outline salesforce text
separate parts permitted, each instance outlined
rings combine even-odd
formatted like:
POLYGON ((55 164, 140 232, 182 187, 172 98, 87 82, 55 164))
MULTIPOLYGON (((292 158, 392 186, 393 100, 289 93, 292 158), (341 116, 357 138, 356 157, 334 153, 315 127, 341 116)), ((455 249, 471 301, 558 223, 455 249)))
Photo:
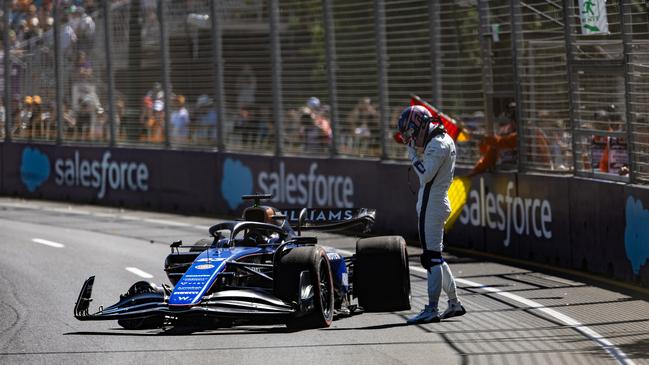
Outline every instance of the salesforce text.
POLYGON ((552 232, 548 225, 552 222, 552 213, 549 201, 529 198, 513 197, 511 194, 514 189, 514 183, 510 181, 507 185, 506 195, 489 193, 485 195, 484 180, 480 178, 480 194, 475 190, 471 190, 466 204, 459 219, 462 224, 470 224, 474 226, 484 226, 506 232, 506 237, 503 243, 507 247, 510 243, 512 226, 518 235, 530 235, 530 231, 538 238, 552 239, 552 232))
POLYGON ((73 159, 62 159, 60 158, 55 161, 55 183, 60 186, 64 185, 71 186, 91 187, 98 190, 97 198, 102 199, 105 195, 108 189, 116 190, 147 191, 148 187, 149 170, 144 163, 110 161, 111 154, 109 151, 105 151, 102 157, 101 161, 95 160, 91 161, 87 160, 80 160, 79 151, 75 151, 73 159))
POLYGON ((322 207, 351 208, 353 205, 352 199, 354 192, 353 180, 348 176, 328 176, 315 174, 318 166, 317 163, 311 163, 308 174, 301 173, 295 174, 285 172, 285 167, 284 162, 280 162, 279 172, 260 172, 258 176, 258 184, 261 190, 265 192, 273 195, 272 203, 280 203, 297 204, 308 207, 312 207, 316 205, 322 207))

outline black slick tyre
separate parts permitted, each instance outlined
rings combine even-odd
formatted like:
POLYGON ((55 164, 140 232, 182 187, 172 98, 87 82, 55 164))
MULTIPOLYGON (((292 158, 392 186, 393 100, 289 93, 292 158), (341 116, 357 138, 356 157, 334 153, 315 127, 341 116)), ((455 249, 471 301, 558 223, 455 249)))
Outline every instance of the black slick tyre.
MULTIPOLYGON (((131 330, 149 329, 160 328, 164 325, 165 316, 153 316, 149 317, 128 319, 119 319, 117 324, 126 329, 131 330)), ((145 281, 139 281, 132 285, 126 293, 120 296, 120 302, 131 300, 134 301, 138 301, 138 296, 145 294, 160 294, 159 301, 162 301, 164 297, 164 293, 161 288, 157 287, 153 284, 145 281)), ((152 299, 148 299, 147 303, 152 299)))
POLYGON ((333 319, 334 299, 333 278, 329 262, 324 249, 318 246, 310 246, 306 247, 296 247, 286 253, 282 253, 276 263, 274 275, 274 291, 276 296, 286 302, 293 303, 310 303, 306 309, 287 320, 286 324, 288 328, 297 329, 319 328, 330 326, 333 319), (301 298, 300 276, 305 270, 308 274, 310 290, 305 290, 308 298, 301 298))
POLYGON ((122 319, 118 320, 118 325, 126 329, 131 330, 154 329, 163 327, 164 321, 164 317, 147 317, 149 318, 127 319, 122 319))
POLYGON ((357 240, 353 275, 354 293, 358 298, 359 305, 367 311, 379 312, 384 311, 397 311, 410 309, 410 278, 408 258, 405 240, 400 236, 383 236, 357 240))

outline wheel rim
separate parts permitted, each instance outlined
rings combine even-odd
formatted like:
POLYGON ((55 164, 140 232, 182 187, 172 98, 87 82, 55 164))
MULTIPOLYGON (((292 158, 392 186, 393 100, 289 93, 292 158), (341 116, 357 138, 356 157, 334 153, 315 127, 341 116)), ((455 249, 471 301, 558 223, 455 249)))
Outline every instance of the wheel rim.
POLYGON ((328 270, 328 266, 325 260, 322 260, 320 267, 319 277, 320 299, 321 306, 323 314, 326 319, 330 319, 332 311, 330 298, 331 296, 331 284, 330 280, 331 278, 328 270))

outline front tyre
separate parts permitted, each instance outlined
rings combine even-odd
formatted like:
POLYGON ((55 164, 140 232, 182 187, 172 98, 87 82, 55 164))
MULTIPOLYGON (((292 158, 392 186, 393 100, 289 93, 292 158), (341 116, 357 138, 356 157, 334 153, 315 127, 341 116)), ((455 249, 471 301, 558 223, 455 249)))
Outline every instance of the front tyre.
POLYGON ((332 272, 324 248, 317 246, 296 247, 284 254, 279 258, 275 268, 275 293, 277 297, 287 302, 299 303, 301 311, 287 321, 287 327, 294 329, 300 329, 329 327, 333 319, 334 295, 332 272))
POLYGON ((125 329, 130 330, 155 329, 163 327, 164 323, 164 317, 147 317, 149 318, 126 319, 122 319, 118 320, 118 324, 125 329))
POLYGON ((400 236, 382 236, 357 240, 354 268, 354 285, 353 289, 354 295, 358 297, 359 305, 367 311, 379 312, 384 311, 397 311, 410 309, 410 279, 408 258, 405 240, 400 236))
MULTIPOLYGON (((129 301, 135 304, 140 303, 147 303, 153 301, 164 301, 164 293, 163 289, 150 282, 140 281, 132 285, 126 293, 120 296, 120 303, 129 302, 129 301), (150 295, 154 293, 154 297, 150 295)), ((165 318, 164 316, 153 316, 141 318, 123 319, 118 320, 118 325, 126 329, 131 330, 151 329, 163 327, 165 318)))

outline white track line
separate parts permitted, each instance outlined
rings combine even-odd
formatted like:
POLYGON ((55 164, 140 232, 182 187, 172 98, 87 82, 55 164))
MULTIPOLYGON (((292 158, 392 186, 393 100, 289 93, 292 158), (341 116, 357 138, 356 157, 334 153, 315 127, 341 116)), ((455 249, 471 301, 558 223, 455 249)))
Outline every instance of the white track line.
POLYGON ((94 212, 75 209, 71 207, 62 208, 39 206, 31 206, 27 204, 13 203, 2 203, 0 206, 5 206, 28 209, 37 209, 43 211, 83 215, 88 215, 103 218, 113 218, 118 219, 139 221, 156 224, 183 227, 190 227, 205 230, 209 229, 209 226, 195 225, 188 223, 162 219, 140 217, 131 215, 125 215, 117 213, 108 213, 94 212))
MULTIPOLYGON (((626 354, 604 337, 595 331, 574 319, 555 310, 546 307, 539 303, 509 292, 504 292, 496 288, 490 287, 480 283, 459 278, 455 278, 456 282, 493 293, 517 302, 526 306, 531 309, 535 309, 549 316, 566 325, 574 328, 588 338, 600 346, 620 364, 631 365, 635 364, 626 354)), ((128 216, 123 216, 115 215, 120 218, 125 219, 141 220, 146 222, 179 226, 192 226, 191 224, 170 221, 158 219, 151 219, 128 216)), ((154 276, 139 269, 127 266, 126 270, 134 274, 148 279, 154 276)), ((33 241, 39 243, 59 248, 64 247, 62 244, 40 239, 33 239, 33 241)), ((410 270, 418 273, 427 274, 425 269, 417 267, 410 267, 410 270)), ((345 250, 337 250, 342 254, 350 256, 355 253, 345 250)), ((41 207, 42 210, 61 211, 61 209, 41 207)), ((204 229, 204 226, 193 226, 195 228, 204 229)), ((30 208, 28 206, 24 206, 20 203, 20 207, 30 208)), ((79 214, 87 214, 84 210, 79 214)), ((15 204, 2 204, 11 206, 15 204)))
POLYGON ((59 243, 51 241, 38 238, 33 238, 32 240, 33 242, 45 245, 56 248, 61 248, 65 247, 64 244, 59 243))
MULTIPOLYGON (((547 315, 564 324, 573 328, 600 346, 620 364, 631 365, 635 364, 625 353, 600 334, 574 319, 555 310, 546 307, 539 303, 521 296, 479 283, 461 278, 455 278, 455 282, 474 288, 479 288, 491 293, 510 299, 526 306, 531 309, 535 309, 547 315)), ((410 266, 410 271, 424 274, 428 273, 424 268, 410 266)), ((345 250, 338 250, 341 254, 351 256, 353 252, 345 250)))
POLYGON ((148 279, 153 278, 153 275, 152 275, 137 268, 133 267, 126 267, 125 269, 130 272, 134 274, 143 278, 148 279))
MULTIPOLYGON (((510 299, 526 306, 531 309, 535 309, 576 330, 600 346, 620 364, 630 365, 635 364, 625 353, 600 334, 574 319, 555 310, 546 307, 539 303, 534 301, 509 292, 505 292, 499 289, 469 280, 459 278, 455 278, 456 282, 474 288, 479 288, 488 292, 510 299)), ((425 269, 417 267, 411 267, 410 270, 424 274, 428 274, 425 269)))
POLYGON ((192 226, 192 224, 185 223, 181 222, 177 222, 163 219, 142 218, 141 220, 148 223, 151 223, 163 225, 174 226, 185 227, 192 226))

